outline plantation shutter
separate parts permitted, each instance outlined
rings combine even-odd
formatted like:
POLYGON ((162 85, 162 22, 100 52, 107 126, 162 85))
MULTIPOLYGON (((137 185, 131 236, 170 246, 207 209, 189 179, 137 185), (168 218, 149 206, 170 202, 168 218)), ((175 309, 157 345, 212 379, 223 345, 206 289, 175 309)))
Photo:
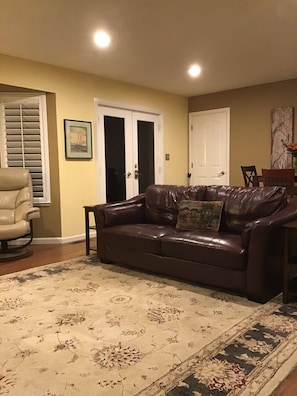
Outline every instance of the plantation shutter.
POLYGON ((45 127, 43 121, 41 103, 41 97, 37 96, 4 103, 5 130, 6 150, 6 167, 20 167, 27 168, 30 172, 32 180, 34 202, 48 202, 47 196, 46 177, 43 152, 44 148, 43 134, 45 127))

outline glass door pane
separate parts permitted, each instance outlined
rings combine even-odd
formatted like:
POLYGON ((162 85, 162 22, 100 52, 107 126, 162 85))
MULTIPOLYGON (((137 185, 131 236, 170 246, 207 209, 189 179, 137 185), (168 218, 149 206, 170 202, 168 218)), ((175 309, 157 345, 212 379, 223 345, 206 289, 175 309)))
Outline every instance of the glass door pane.
POLYGON ((104 115, 104 127, 105 149, 105 161, 106 183, 106 202, 113 202, 126 199, 126 180, 125 175, 126 171, 125 164, 125 127, 124 118, 114 117, 104 115))
POLYGON ((138 192, 140 193, 144 192, 147 187, 155 182, 155 167, 154 144, 154 124, 153 122, 137 120, 137 130, 138 152, 138 171, 136 174, 138 177, 138 192))

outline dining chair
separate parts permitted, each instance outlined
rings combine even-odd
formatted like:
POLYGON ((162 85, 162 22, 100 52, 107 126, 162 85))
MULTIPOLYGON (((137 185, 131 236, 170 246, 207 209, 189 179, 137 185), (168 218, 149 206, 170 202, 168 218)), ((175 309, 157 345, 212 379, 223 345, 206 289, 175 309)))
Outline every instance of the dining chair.
POLYGON ((284 169, 262 169, 263 185, 266 186, 281 186, 286 187, 288 194, 293 195, 294 193, 295 170, 290 168, 286 168, 284 169))
POLYGON ((250 166, 241 166, 241 168, 244 180, 245 186, 246 187, 255 187, 259 186, 258 176, 257 173, 255 164, 250 166))

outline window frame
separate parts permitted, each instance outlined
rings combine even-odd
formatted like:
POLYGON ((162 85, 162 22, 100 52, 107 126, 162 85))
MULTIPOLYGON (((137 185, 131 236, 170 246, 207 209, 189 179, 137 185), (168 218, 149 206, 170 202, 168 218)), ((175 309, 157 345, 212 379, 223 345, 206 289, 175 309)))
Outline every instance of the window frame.
POLYGON ((38 100, 39 106, 40 137, 41 157, 42 189, 43 195, 42 197, 33 197, 33 203, 40 206, 51 204, 50 181, 49 152, 47 116, 46 95, 45 93, 9 93, 1 93, 0 95, 0 168, 8 167, 7 147, 6 138, 5 111, 5 104, 10 103, 15 103, 19 104, 27 102, 33 99, 38 100))

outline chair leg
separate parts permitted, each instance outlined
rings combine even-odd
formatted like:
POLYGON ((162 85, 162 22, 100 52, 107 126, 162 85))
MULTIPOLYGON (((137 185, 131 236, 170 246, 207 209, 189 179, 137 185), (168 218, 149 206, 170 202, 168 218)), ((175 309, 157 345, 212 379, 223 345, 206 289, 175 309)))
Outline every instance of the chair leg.
POLYGON ((1 250, 6 251, 4 250, 8 250, 8 242, 6 241, 1 241, 1 250))

